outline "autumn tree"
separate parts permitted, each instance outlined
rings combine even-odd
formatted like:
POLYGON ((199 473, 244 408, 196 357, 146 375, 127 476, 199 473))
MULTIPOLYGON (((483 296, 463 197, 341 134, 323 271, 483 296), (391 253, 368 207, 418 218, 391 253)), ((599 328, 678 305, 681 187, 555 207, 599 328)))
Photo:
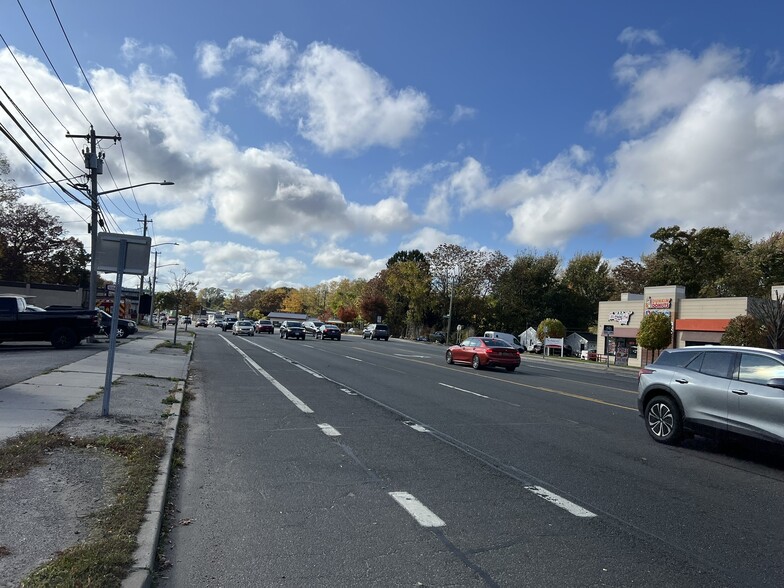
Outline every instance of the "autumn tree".
POLYGON ((0 279, 28 282, 42 282, 85 286, 89 285, 88 257, 81 242, 75 238, 65 236, 65 231, 58 218, 48 213, 45 208, 39 205, 22 204, 12 197, 0 202, 0 279))
POLYGON ((645 288, 648 283, 647 270, 644 264, 634 260, 626 256, 622 256, 620 262, 611 271, 611 276, 614 280, 615 290, 612 296, 617 297, 624 293, 633 293, 642 294, 645 288))
POLYGON ((283 312, 292 313, 304 313, 304 306, 301 294, 297 289, 293 289, 288 292, 287 296, 283 299, 280 310, 283 312))
POLYGON ((359 309, 360 315, 367 323, 376 323, 379 316, 384 321, 387 314, 389 306, 384 291, 385 283, 378 275, 367 282, 364 286, 362 295, 359 301, 359 309))

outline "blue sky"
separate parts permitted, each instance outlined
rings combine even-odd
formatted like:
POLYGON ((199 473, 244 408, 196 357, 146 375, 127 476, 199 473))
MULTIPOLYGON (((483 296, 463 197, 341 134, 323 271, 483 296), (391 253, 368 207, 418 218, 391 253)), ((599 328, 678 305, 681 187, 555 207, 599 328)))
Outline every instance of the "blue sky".
MULTIPOLYGON (((159 264, 179 263, 159 272, 188 270, 200 286, 244 291, 281 285, 309 286, 340 277, 371 277, 400 249, 430 250, 444 242, 514 254, 530 250, 558 252, 566 263, 576 252, 601 251, 611 261, 652 251, 651 233, 660 226, 723 226, 758 239, 784 227, 784 36, 783 2, 511 2, 424 1, 148 2, 108 3, 91 8, 56 0, 57 13, 108 119, 86 85, 49 2, 19 0, 50 59, 84 114, 80 114, 57 79, 17 2, 0 3, 0 31, 22 68, 0 43, 0 85, 41 132, 78 166, 82 144, 65 139, 65 131, 84 135, 92 122, 98 134, 122 133, 122 148, 102 142, 111 174, 101 177, 101 190, 167 178, 175 187, 148 186, 102 198, 111 231, 141 234, 140 218, 147 213, 154 242, 179 242, 179 247, 160 246, 159 264), (31 81, 63 124, 55 119, 30 86, 31 81)), ((39 187, 26 190, 27 200, 43 203, 59 215, 71 233, 89 244, 83 205, 67 206, 52 189, 39 187)), ((4 136, 0 148, 9 157, 19 186, 42 181, 4 136)), ((1 113, 0 121, 22 140, 22 133, 1 113)), ((65 162, 61 166, 74 176, 84 170, 65 162)))

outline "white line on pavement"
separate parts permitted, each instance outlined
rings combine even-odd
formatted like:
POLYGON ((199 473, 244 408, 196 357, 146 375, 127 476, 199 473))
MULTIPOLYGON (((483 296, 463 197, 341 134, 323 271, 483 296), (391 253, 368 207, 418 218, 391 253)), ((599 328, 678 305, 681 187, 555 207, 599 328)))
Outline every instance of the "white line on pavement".
POLYGON ((402 421, 404 422, 402 423, 418 432, 429 432, 429 430, 421 425, 418 424, 411 421, 402 421))
POLYGON ((351 360, 358 362, 363 362, 363 360, 351 356, 347 356, 347 355, 343 357, 345 357, 351 360))
POLYGON ((350 390, 346 388, 340 388, 340 390, 348 395, 357 395, 357 393, 350 390))
POLYGON ((236 350, 245 360, 248 364, 271 383, 298 408, 305 413, 313 413, 314 411, 287 389, 253 360, 238 347, 232 343, 224 336, 223 337, 227 344, 236 350))
POLYGON ((597 516, 595 514, 541 487, 537 486, 525 486, 525 489, 578 517, 588 518, 597 516))
POLYGON ((444 527, 446 523, 426 507, 412 495, 406 492, 390 492, 389 495, 399 504, 423 527, 444 527))
POLYGON ((311 375, 316 378, 323 379, 322 375, 307 367, 295 362, 288 358, 280 354, 254 342, 250 342, 250 344, 254 345, 280 359, 289 363, 311 375))
POLYGON ((439 383, 439 385, 452 389, 484 398, 489 399, 489 397, 478 393, 467 390, 457 387, 444 383, 439 383))
POLYGON ((331 436, 335 437, 337 436, 341 436, 340 432, 330 425, 326 423, 322 423, 317 425, 327 436, 331 436))

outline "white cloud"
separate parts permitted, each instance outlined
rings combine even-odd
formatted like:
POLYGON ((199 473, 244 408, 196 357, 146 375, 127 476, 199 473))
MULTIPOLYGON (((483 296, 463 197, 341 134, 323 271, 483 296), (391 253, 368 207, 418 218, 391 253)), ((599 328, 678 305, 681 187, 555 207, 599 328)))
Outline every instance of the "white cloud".
POLYGON ((760 238, 780 229, 781 188, 784 184, 784 170, 779 163, 784 152, 784 84, 756 88, 745 80, 718 77, 704 84, 692 100, 670 120, 644 137, 623 143, 613 156, 611 169, 605 175, 585 167, 585 159, 564 154, 535 173, 525 171, 486 194, 487 203, 513 202, 508 212, 514 224, 508 237, 513 243, 540 247, 559 246, 592 228, 603 227, 607 234, 633 236, 648 233, 658 227, 674 224, 687 227, 723 226, 760 238))
POLYGON ((197 241, 184 245, 188 251, 197 253, 203 258, 204 266, 210 270, 194 272, 193 278, 199 281, 199 287, 218 287, 229 291, 236 288, 247 291, 256 287, 261 283, 269 287, 278 283, 297 283, 308 267, 296 258, 283 256, 277 251, 265 249, 258 249, 232 242, 222 243, 207 241, 197 241))
POLYGON ((742 54, 738 51, 715 46, 708 49, 697 59, 682 51, 672 51, 653 56, 641 55, 624 55, 615 64, 615 77, 622 84, 629 86, 629 97, 609 114, 601 112, 595 114, 593 124, 597 130, 602 131, 613 125, 636 132, 640 132, 661 121, 665 117, 674 115, 691 102, 708 82, 715 79, 729 79, 737 75, 743 65, 742 54))
POLYGON ((209 109, 211 113, 216 114, 220 111, 220 102, 231 99, 235 93, 233 89, 226 87, 222 87, 214 90, 209 94, 209 109))
POLYGON ((121 52, 123 59, 126 63, 130 63, 155 59, 163 61, 170 61, 176 58, 172 49, 168 46, 164 44, 153 45, 151 44, 144 44, 140 41, 126 36, 121 47, 121 52))
POLYGON ((631 27, 627 27, 618 35, 618 40, 626 45, 631 46, 644 42, 655 46, 662 45, 663 41, 655 30, 649 29, 638 29, 631 27))
POLYGON ((456 105, 450 118, 451 123, 455 124, 464 120, 473 119, 476 115, 476 109, 474 108, 461 105, 456 105))
POLYGON ((215 77, 223 72, 224 66, 224 54, 220 47, 214 43, 206 42, 197 46, 196 54, 197 66, 201 74, 206 78, 210 78, 215 77))
POLYGON ((395 90, 387 80, 352 54, 327 44, 313 43, 298 55, 296 43, 279 33, 266 45, 243 38, 232 39, 224 50, 211 43, 200 44, 197 55, 202 73, 208 78, 224 71, 228 61, 237 56, 245 56, 247 60, 234 68, 238 82, 252 88, 262 111, 277 120, 295 121, 300 134, 327 154, 339 152, 356 153, 375 146, 395 148, 418 133, 430 116, 430 106, 426 95, 411 88, 395 90))
POLYGON ((424 227, 415 233, 404 238, 400 245, 399 250, 407 250, 418 249, 424 253, 432 251, 440 245, 445 243, 462 245, 466 244, 464 238, 457 234, 449 234, 431 227, 424 227))
POLYGON ((452 212, 457 209, 461 211, 470 210, 479 206, 489 187, 489 182, 480 163, 476 159, 469 157, 463 161, 463 165, 445 180, 436 184, 426 205, 423 217, 424 222, 444 225, 448 223, 452 216, 452 212), (459 206, 453 203, 454 199, 459 201, 459 206))

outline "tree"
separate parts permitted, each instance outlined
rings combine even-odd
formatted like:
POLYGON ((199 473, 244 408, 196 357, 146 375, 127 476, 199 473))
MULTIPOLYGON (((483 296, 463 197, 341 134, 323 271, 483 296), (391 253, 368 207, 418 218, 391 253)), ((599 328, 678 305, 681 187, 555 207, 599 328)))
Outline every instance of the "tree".
POLYGON ((648 282, 646 267, 642 263, 634 261, 629 257, 623 256, 619 264, 612 269, 611 273, 612 277, 615 281, 615 290, 614 294, 618 296, 622 293, 633 293, 642 294, 648 282))
POLYGON ((298 290, 290 290, 282 302, 281 309, 283 312, 294 313, 303 313, 304 309, 304 306, 301 294, 298 290))
POLYGON ((390 268, 397 263, 404 262, 413 262, 425 265, 429 265, 426 257, 418 248, 413 250, 402 250, 397 252, 387 260, 386 268, 390 268))
POLYGON ((223 306, 225 298, 225 293, 222 289, 214 287, 208 287, 200 290, 197 295, 197 298, 201 306, 206 309, 217 309, 223 306))
POLYGON ((652 313, 643 317, 641 321, 637 336, 637 342, 642 347, 657 352, 669 346, 672 341, 672 327, 670 317, 664 314, 658 313, 652 313))
POLYGON ((566 330, 564 325, 560 320, 552 318, 546 318, 540 322, 537 328, 537 336, 543 343, 547 337, 554 338, 562 338, 565 336, 566 330))
POLYGON ((529 252, 518 255, 507 269, 499 276, 497 284, 497 296, 496 323, 507 332, 520 333, 530 326, 537 325, 545 318, 556 314, 556 308, 559 304, 559 282, 557 276, 560 259, 556 253, 547 253, 540 255, 534 252, 529 252))
POLYGON ((385 320, 389 306, 386 297, 383 292, 384 288, 384 282, 378 275, 367 282, 364 287, 362 295, 359 301, 359 311, 362 318, 369 323, 376 323, 378 317, 382 317, 381 320, 385 320))
POLYGON ((610 267, 608 262, 603 260, 601 252, 578 253, 573 256, 563 273, 561 282, 566 291, 567 303, 562 306, 560 316, 572 330, 587 330, 589 326, 595 325, 599 302, 609 299, 613 291, 613 280, 610 274, 610 267))
POLYGON ((185 314, 190 314, 194 309, 197 304, 197 299, 195 294, 198 283, 189 279, 190 273, 185 267, 179 275, 175 271, 171 271, 172 279, 168 293, 170 297, 169 301, 173 303, 175 311, 175 317, 177 321, 175 324, 173 343, 176 344, 177 334, 177 323, 179 323, 179 315, 181 311, 185 314))
POLYGON ((779 349, 784 346, 784 297, 777 291, 774 299, 767 299, 749 298, 749 313, 761 323, 765 334, 769 348, 779 349))
POLYGON ((765 337, 762 325, 754 316, 748 315, 740 315, 730 320, 721 338, 720 344, 725 345, 730 345, 756 347, 763 347, 765 342, 765 337))
POLYGON ((42 206, 22 204, 11 198, 0 203, 0 279, 28 282, 43 282, 85 286, 89 284, 88 257, 81 242, 73 237, 66 237, 64 229, 58 218, 49 214, 42 206))
POLYGON ((677 284, 685 286, 688 297, 714 297, 720 294, 718 286, 729 267, 730 254, 734 248, 730 233, 726 228, 708 227, 699 230, 693 229, 686 231, 675 225, 671 227, 663 227, 651 234, 652 238, 660 243, 654 255, 643 257, 649 272, 649 285, 658 285, 677 284))

